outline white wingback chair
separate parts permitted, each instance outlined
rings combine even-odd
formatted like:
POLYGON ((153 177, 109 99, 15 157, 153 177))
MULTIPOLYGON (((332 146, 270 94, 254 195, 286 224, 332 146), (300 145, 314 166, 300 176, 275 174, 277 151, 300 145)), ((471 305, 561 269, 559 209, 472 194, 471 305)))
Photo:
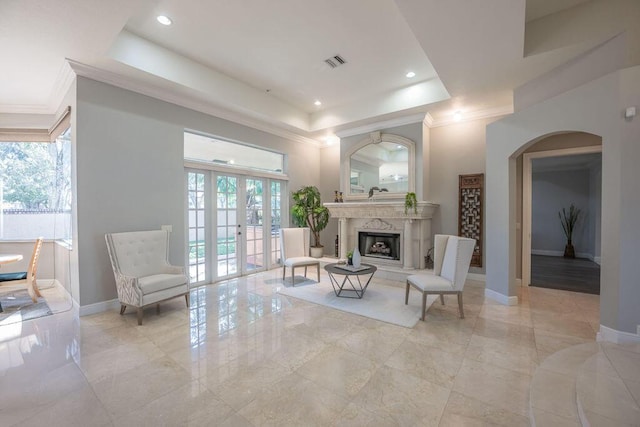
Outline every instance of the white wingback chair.
POLYGON ((127 306, 137 307, 138 324, 142 325, 143 308, 156 303, 159 313, 159 302, 184 295, 188 308, 189 304, 189 279, 183 267, 170 265, 168 259, 169 233, 164 230, 145 231, 106 234, 105 237, 115 278, 118 296, 121 306, 120 315, 124 314, 127 306))
POLYGON ((448 235, 434 235, 434 268, 433 273, 424 273, 407 276, 405 304, 407 304, 411 286, 423 292, 421 321, 425 319, 427 294, 439 294, 442 304, 444 304, 444 294, 457 294, 460 316, 464 318, 462 293, 476 242, 474 239, 448 235))
POLYGON ((292 285, 295 285, 295 267, 305 267, 305 278, 307 274, 307 267, 315 265, 317 269, 317 275, 318 283, 320 280, 320 264, 319 259, 315 258, 309 256, 310 246, 310 228, 280 228, 280 239, 283 269, 283 281, 285 280, 286 268, 290 266, 292 275, 292 285))

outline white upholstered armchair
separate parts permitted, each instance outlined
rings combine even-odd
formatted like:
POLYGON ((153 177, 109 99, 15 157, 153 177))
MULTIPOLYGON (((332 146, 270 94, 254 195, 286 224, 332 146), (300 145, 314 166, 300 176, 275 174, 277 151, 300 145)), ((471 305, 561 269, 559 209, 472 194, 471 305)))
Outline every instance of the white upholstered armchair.
POLYGON ((320 259, 309 257, 310 243, 310 228, 280 228, 280 234, 281 253, 283 268, 283 281, 285 280, 286 270, 287 266, 291 268, 292 282, 293 287, 295 284, 295 268, 300 267, 305 267, 305 278, 307 274, 307 267, 311 266, 315 266, 317 270, 317 275, 318 283, 320 280, 320 259))
POLYGON ((408 303, 410 288, 414 287, 423 293, 421 321, 425 319, 427 294, 439 294, 442 304, 444 304, 444 294, 457 294, 460 317, 464 318, 462 295, 476 241, 473 239, 449 235, 434 235, 434 273, 424 273, 407 276, 405 304, 408 303))
POLYGON ((115 278, 118 297, 121 306, 120 315, 124 314, 127 306, 136 307, 138 324, 142 325, 143 308, 156 303, 159 312, 159 302, 184 295, 188 308, 189 304, 189 280, 183 267, 169 265, 168 256, 169 233, 164 230, 148 231, 113 233, 105 235, 108 250, 115 278))

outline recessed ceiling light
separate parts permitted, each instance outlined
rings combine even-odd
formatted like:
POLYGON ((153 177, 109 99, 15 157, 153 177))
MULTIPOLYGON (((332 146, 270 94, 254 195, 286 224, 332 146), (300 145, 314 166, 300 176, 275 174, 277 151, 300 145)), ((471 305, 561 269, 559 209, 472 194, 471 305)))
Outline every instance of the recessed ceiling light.
POLYGON ((415 77, 416 73, 412 71, 411 71, 407 73, 406 76, 407 78, 411 78, 415 77))
POLYGON ((321 101, 317 100, 315 100, 314 105, 319 106, 322 104, 321 101))
POLYGON ((462 118, 462 114, 459 110, 454 113, 454 120, 457 121, 461 121, 462 118))
POLYGON ((161 24, 167 26, 171 25, 172 24, 172 20, 168 17, 164 15, 161 15, 157 16, 157 21, 161 24))

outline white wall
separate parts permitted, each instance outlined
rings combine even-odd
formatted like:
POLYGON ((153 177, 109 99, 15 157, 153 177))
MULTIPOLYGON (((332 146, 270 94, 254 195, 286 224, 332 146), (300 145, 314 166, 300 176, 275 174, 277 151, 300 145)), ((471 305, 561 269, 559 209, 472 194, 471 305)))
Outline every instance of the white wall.
POLYGON ((186 128, 263 147, 286 154, 290 180, 289 191, 303 185, 319 185, 319 148, 305 145, 250 128, 92 80, 79 77, 77 83, 76 125, 74 147, 77 218, 77 240, 79 297, 81 306, 107 301, 116 297, 115 283, 104 240, 104 233, 138 230, 157 229, 165 223, 174 226, 170 244, 170 261, 184 266, 185 252, 183 133, 186 128))

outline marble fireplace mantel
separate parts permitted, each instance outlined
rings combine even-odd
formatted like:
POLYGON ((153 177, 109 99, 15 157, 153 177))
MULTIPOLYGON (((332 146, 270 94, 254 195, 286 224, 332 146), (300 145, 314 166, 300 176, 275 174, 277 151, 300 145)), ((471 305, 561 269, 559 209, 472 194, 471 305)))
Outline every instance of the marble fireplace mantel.
MULTIPOLYGON (((340 258, 346 258, 347 251, 356 245, 358 229, 377 229, 385 231, 397 230, 402 236, 402 249, 401 264, 404 269, 425 268, 424 258, 431 243, 431 218, 439 205, 424 200, 417 203, 417 214, 412 208, 405 214, 404 201, 377 201, 335 203, 323 203, 329 210, 331 217, 339 219, 339 226, 340 258), (413 254, 418 254, 417 260, 413 254)), ((376 263, 375 259, 365 261, 376 263)))

